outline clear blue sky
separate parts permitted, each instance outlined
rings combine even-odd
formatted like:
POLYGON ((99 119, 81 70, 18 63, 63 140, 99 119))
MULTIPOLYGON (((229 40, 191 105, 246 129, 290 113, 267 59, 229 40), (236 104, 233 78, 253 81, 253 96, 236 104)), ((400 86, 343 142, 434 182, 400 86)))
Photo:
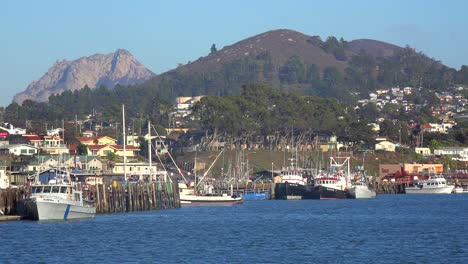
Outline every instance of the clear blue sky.
POLYGON ((194 60, 209 53, 212 42, 220 48, 246 38, 269 30, 283 28, 295 30, 310 35, 320 35, 323 39, 332 35, 348 40, 367 38, 379 40, 403 46, 407 44, 449 66, 459 69, 461 65, 468 64, 468 1, 459 0, 352 0, 329 0, 325 1, 299 0, 278 1, 272 0, 260 0, 206 1, 202 0, 184 1, 105 1, 89 0, 69 1, 16 1, 2 1, 0 5, 0 106, 8 106, 15 93, 25 90, 29 83, 40 78, 56 60, 72 60, 97 53, 108 53, 120 48, 127 49, 149 69, 158 74, 174 67, 178 64, 194 60))

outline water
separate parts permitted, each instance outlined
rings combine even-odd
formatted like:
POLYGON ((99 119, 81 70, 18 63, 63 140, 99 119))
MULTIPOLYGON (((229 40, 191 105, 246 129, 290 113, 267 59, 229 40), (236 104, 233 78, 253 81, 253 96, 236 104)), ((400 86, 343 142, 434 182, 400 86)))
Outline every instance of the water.
POLYGON ((0 223, 0 263, 468 263, 468 195, 382 195, 373 200, 301 201, 246 201, 243 205, 231 207, 186 207, 179 209, 126 214, 98 215, 96 219, 67 222, 39 222, 25 221, 0 223))

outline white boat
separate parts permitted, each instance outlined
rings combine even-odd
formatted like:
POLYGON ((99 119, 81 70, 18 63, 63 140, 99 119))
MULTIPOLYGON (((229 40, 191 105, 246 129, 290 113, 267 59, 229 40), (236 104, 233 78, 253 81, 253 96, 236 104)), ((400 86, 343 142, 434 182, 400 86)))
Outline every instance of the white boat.
POLYGON ((350 198, 357 199, 371 199, 376 197, 376 192, 368 187, 366 182, 362 181, 351 182, 351 186, 349 189, 349 194, 350 198))
POLYGON ((415 185, 414 187, 406 187, 406 193, 409 194, 451 194, 454 188, 454 185, 448 185, 445 178, 441 175, 437 174, 431 174, 427 180, 418 181, 415 185))
MULTIPOLYGON (((241 195, 234 194, 232 184, 230 194, 226 193, 220 193, 215 191, 213 185, 205 181, 205 179, 211 169, 223 152, 223 149, 217 156, 210 166, 205 172, 198 183, 192 183, 183 177, 185 181, 178 184, 179 188, 179 194, 180 198, 181 206, 192 205, 200 206, 209 205, 221 206, 243 204, 243 199, 241 195)), ((194 170, 196 173, 196 158, 195 160, 194 170)), ((195 180, 197 177, 195 174, 195 180)))
POLYGON ((468 186, 464 186, 466 187, 459 185, 457 186, 455 186, 453 190, 453 193, 458 194, 468 193, 468 186))
POLYGON ((205 185, 206 188, 202 191, 198 191, 194 188, 188 188, 186 183, 179 183, 180 201, 182 206, 192 205, 195 206, 222 206, 242 204, 243 200, 242 196, 234 194, 220 193, 214 193, 211 185, 205 185))
POLYGON ((353 199, 371 199, 376 197, 376 191, 368 187, 367 181, 366 177, 364 173, 357 172, 354 176, 354 180, 351 181, 351 184, 349 190, 349 197, 353 199))
POLYGON ((25 202, 27 210, 30 219, 35 220, 62 220, 81 219, 94 218, 96 213, 95 202, 84 200, 83 197, 82 191, 77 190, 78 185, 72 182, 63 175, 58 175, 55 178, 50 180, 46 185, 38 181, 32 188, 31 198, 25 202))

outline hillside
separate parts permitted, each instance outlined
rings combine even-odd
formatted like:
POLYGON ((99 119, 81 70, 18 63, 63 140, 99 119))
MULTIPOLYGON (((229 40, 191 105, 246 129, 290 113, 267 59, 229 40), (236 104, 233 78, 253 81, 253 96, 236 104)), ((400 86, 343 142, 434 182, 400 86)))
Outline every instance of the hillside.
POLYGON ((58 61, 37 81, 33 81, 24 92, 16 94, 13 101, 20 104, 24 101, 28 99, 41 102, 46 102, 51 94, 59 94, 68 90, 72 91, 79 90, 87 86, 91 88, 95 88, 103 85, 112 88, 117 84, 124 85, 130 85, 140 83, 149 79, 155 75, 140 63, 126 50, 120 49, 115 52, 108 54, 97 54, 87 57, 83 57, 73 61, 65 61, 67 60, 58 61))
POLYGON ((286 92, 295 91, 304 94, 331 97, 341 96, 348 99, 351 92, 361 92, 366 93, 370 90, 380 86, 402 85, 417 86, 422 86, 420 73, 430 70, 434 70, 434 74, 443 74, 436 71, 446 67, 424 55, 410 48, 404 48, 391 44, 375 40, 363 39, 347 41, 333 37, 322 40, 317 36, 310 36, 291 30, 282 29, 270 31, 245 39, 216 51, 187 64, 159 75, 144 83, 141 88, 167 98, 173 98, 179 96, 214 95, 228 96, 239 94, 241 86, 247 83, 263 82, 272 84, 286 92))

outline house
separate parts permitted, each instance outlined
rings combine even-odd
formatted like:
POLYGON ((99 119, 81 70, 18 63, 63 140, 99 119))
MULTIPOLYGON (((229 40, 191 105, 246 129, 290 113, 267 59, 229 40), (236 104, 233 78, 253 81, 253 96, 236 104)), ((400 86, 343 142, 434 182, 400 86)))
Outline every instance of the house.
POLYGON ((117 144, 117 140, 113 138, 106 136, 101 136, 97 137, 76 137, 76 138, 81 144, 88 145, 115 145, 117 144))
POLYGON ((81 133, 83 137, 88 137, 90 138, 95 137, 96 133, 95 132, 90 130, 87 130, 81 133))
POLYGON ((93 156, 106 157, 109 153, 113 153, 114 151, 115 150, 111 148, 111 145, 89 145, 87 146, 88 150, 88 154, 93 156))
POLYGON ((375 150, 381 150, 390 152, 394 152, 396 144, 393 143, 389 141, 383 140, 385 141, 381 141, 375 144, 375 150))
POLYGON ((430 156, 431 154, 431 150, 429 148, 417 147, 416 146, 415 151, 416 153, 424 156, 430 156))
POLYGON ((9 153, 18 156, 22 155, 27 156, 35 155, 39 152, 39 148, 26 144, 19 144, 15 145, 10 145, 3 147, 3 153, 9 153))
POLYGON ((156 174, 157 173, 161 173, 162 169, 158 169, 158 165, 153 163, 151 167, 150 168, 149 163, 143 163, 145 162, 141 163, 117 163, 113 166, 112 171, 113 174, 124 174, 125 170, 124 169, 126 166, 126 170, 127 174, 132 175, 149 175, 150 173, 151 172, 156 174))
POLYGON ((39 136, 35 134, 25 134, 21 136, 29 141, 29 144, 39 148, 40 147, 43 145, 43 139, 39 136))
POLYGON ((32 172, 35 171, 41 171, 61 166, 71 168, 75 168, 83 170, 85 172, 98 173, 102 173, 102 162, 100 158, 95 156, 77 156, 65 155, 61 156, 43 155, 38 155, 40 156, 35 156, 29 161, 27 166, 27 170, 32 172))
POLYGON ((452 159, 466 161, 468 161, 468 147, 443 147, 434 150, 434 155, 439 156, 445 155, 452 156, 452 159))
POLYGON ((42 145, 40 148, 43 153, 51 154, 52 155, 56 155, 69 154, 69 149, 63 144, 63 140, 61 137, 57 136, 44 136, 42 145))
POLYGON ((117 156, 122 157, 124 156, 124 152, 126 157, 135 157, 137 156, 140 149, 133 146, 126 146, 125 149, 125 153, 123 145, 110 145, 108 146, 116 155, 117 156))
POLYGON ((26 134, 26 129, 18 128, 14 128, 12 124, 7 124, 9 128, 0 126, 0 130, 3 130, 7 132, 11 135, 22 135, 26 134))
POLYGON ((126 145, 128 146, 132 145, 130 146, 138 147, 140 146, 139 137, 138 135, 128 135, 126 136, 127 140, 126 145))

